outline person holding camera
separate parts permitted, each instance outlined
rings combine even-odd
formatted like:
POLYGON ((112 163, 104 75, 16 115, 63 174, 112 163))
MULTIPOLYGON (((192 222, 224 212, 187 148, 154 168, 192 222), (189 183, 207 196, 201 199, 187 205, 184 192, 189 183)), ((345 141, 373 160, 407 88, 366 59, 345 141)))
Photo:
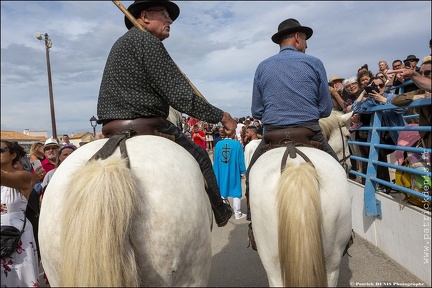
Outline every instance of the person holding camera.
MULTIPOLYGON (((405 69, 395 70, 390 73, 400 73, 403 77, 411 79, 415 84, 419 86, 421 90, 414 91, 397 95, 392 99, 392 104, 396 106, 404 106, 409 104, 413 101, 418 99, 431 98, 432 87, 431 80, 432 76, 431 72, 432 62, 432 56, 427 56, 423 58, 421 67, 419 72, 409 69, 405 69)), ((419 126, 430 126, 432 123, 432 114, 431 107, 428 105, 418 107, 419 121, 419 126)), ((424 147, 432 147, 432 133, 429 131, 419 131, 420 134, 424 143, 424 147)))
POLYGON ((401 68, 389 71, 389 74, 397 74, 401 76, 402 78, 407 79, 411 79, 415 85, 417 85, 419 89, 421 89, 430 92, 432 91, 432 82, 430 79, 430 74, 431 56, 426 56, 423 60, 421 66, 424 66, 422 70, 422 67, 419 68, 421 69, 417 71, 412 69, 407 69, 401 68))
POLYGON ((331 76, 329 80, 329 89, 333 106, 333 110, 340 111, 342 111, 344 107, 345 103, 345 102, 342 97, 343 97, 344 89, 342 83, 345 79, 338 76, 331 76))
MULTIPOLYGON (((364 91, 363 89, 371 83, 373 76, 372 72, 370 70, 364 69, 359 69, 359 71, 357 75, 357 83, 359 83, 360 91, 364 91)), ((356 130, 360 127, 365 123, 369 124, 370 120, 370 119, 363 116, 358 113, 353 113, 353 115, 351 118, 351 125, 349 129, 352 132, 356 130)), ((360 95, 362 96, 366 93, 364 93, 360 95)))
MULTIPOLYGON (((352 108, 353 113, 366 114, 371 114, 371 112, 367 112, 368 108, 391 103, 392 100, 395 96, 395 94, 389 93, 385 93, 385 83, 382 78, 374 77, 369 85, 364 87, 365 93, 362 93, 357 100, 353 103, 352 108)), ((386 110, 382 111, 382 127, 404 126, 407 125, 403 118, 403 114, 406 112, 407 108, 398 108, 393 110, 386 110)), ((380 143, 383 144, 396 145, 399 135, 399 131, 381 131, 380 143)), ((377 177, 383 180, 390 182, 390 177, 388 168, 380 165, 377 169, 377 177)), ((378 152, 378 161, 387 163, 387 155, 395 151, 393 150, 380 148, 378 152)), ((369 155, 369 147, 364 147, 366 150, 366 155, 369 155)), ((387 192, 389 192, 388 188, 382 187, 385 188, 387 192)))
POLYGON ((32 176, 30 172, 20 169, 14 167, 26 154, 25 150, 17 142, 1 141, 0 156, 1 154, 1 199, 2 259, 1 259, 3 270, 1 274, 1 285, 7 287, 33 287, 39 284, 38 278, 39 274, 37 249, 33 232, 33 227, 31 223, 27 218, 25 213, 29 196, 33 188, 32 181, 32 176), (10 227, 18 230, 23 233, 19 236, 18 242, 13 242, 18 245, 7 245, 4 241, 8 235, 6 230, 2 230, 6 227, 11 231, 10 227), (7 251, 8 249, 9 253, 3 253, 7 251))
MULTIPOLYGON (((407 70, 411 70, 414 72, 418 72, 420 68, 416 66, 419 60, 415 55, 408 55, 406 59, 403 61, 403 65, 401 60, 396 60, 394 61, 393 70, 398 70, 402 69, 407 70)), ((411 83, 411 84, 406 85, 401 88, 397 88, 395 91, 396 94, 399 94, 401 90, 399 89, 403 89, 403 93, 411 92, 419 89, 415 83, 411 83)), ((393 86, 399 86, 403 84, 407 79, 400 73, 395 73, 393 78, 394 80, 392 83, 393 86)), ((387 74, 392 75, 392 72, 387 74)))

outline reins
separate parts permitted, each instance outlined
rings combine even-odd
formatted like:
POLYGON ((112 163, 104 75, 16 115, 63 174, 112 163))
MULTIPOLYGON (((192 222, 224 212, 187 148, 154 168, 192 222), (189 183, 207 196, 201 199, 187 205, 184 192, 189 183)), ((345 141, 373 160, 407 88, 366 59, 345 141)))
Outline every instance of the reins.
POLYGON ((343 155, 342 159, 339 160, 339 162, 342 166, 346 172, 347 173, 348 173, 347 169, 348 165, 346 163, 347 159, 351 158, 350 157, 350 155, 346 156, 346 149, 345 145, 344 136, 342 131, 342 127, 340 124, 338 125, 341 137, 342 143, 342 149, 343 155))

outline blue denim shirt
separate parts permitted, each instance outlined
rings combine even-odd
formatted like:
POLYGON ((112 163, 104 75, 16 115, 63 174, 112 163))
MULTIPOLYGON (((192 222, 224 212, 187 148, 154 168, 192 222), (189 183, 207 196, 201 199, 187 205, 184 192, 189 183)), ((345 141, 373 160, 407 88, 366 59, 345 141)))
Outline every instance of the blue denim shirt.
POLYGON ((325 69, 323 63, 317 58, 298 51, 292 46, 286 46, 281 49, 279 53, 261 62, 257 68, 254 79, 251 111, 252 115, 255 119, 260 119, 264 125, 271 125, 284 126, 315 122, 318 123, 319 118, 324 118, 329 116, 332 110, 333 106, 328 86, 328 82, 325 69))
MULTIPOLYGON (((407 108, 399 107, 393 110, 385 110, 381 112, 383 112, 382 121, 382 126, 385 127, 402 126, 406 126, 407 124, 403 118, 403 114, 407 111, 407 108)), ((367 112, 368 108, 381 105, 382 104, 390 104, 392 100, 396 95, 392 93, 384 93, 383 96, 387 99, 386 103, 382 103, 371 98, 367 98, 363 101, 358 101, 354 102, 351 109, 355 113, 366 114, 370 114, 373 112, 367 112)), ((399 131, 389 131, 391 137, 395 144, 397 143, 399 135, 399 131)))

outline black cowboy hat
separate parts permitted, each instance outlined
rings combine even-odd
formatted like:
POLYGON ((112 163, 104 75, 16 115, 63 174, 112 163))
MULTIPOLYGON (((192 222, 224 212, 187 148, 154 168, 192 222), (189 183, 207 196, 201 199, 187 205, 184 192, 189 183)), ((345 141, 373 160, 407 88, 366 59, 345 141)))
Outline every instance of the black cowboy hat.
POLYGON ((419 57, 418 59, 415 55, 408 55, 406 59, 404 61, 414 60, 418 62, 419 61, 419 57))
MULTIPOLYGON (((157 6, 161 6, 165 7, 169 14, 172 21, 175 21, 179 15, 180 14, 180 10, 178 6, 174 3, 170 1, 166 0, 153 1, 143 0, 136 0, 135 2, 128 7, 128 11, 136 18, 139 16, 142 11, 150 7, 157 6)), ((134 26, 130 20, 125 16, 125 24, 129 31, 133 26, 134 26)))
POLYGON ((306 39, 308 39, 312 36, 313 32, 313 31, 310 27, 302 26, 301 25, 296 19, 291 18, 286 20, 285 20, 279 24, 278 28, 278 32, 271 37, 272 41, 277 44, 280 44, 280 40, 281 36, 292 33, 297 32, 304 32, 306 35, 306 39))

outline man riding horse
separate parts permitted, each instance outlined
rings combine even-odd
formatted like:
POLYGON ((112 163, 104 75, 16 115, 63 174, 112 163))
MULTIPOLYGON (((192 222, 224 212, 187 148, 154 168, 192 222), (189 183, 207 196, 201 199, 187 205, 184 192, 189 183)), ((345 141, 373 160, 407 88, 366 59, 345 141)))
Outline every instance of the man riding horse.
POLYGON ((312 36, 313 32, 311 28, 302 25, 295 19, 290 18, 280 23, 278 27, 278 32, 271 37, 272 41, 280 46, 280 52, 258 64, 254 79, 251 113, 254 118, 261 120, 264 128, 263 140, 254 152, 247 170, 246 179, 246 194, 248 205, 248 220, 250 220, 249 199, 249 172, 258 158, 263 152, 263 146, 267 144, 277 145, 283 138, 288 138, 296 144, 300 143, 305 146, 313 146, 324 150, 337 160, 337 156, 324 137, 319 124, 319 119, 328 117, 332 110, 332 103, 327 81, 326 71, 321 60, 312 56, 305 54, 307 47, 306 41, 312 36))
POLYGON ((112 47, 106 63, 101 84, 97 108, 98 123, 103 125, 102 131, 106 138, 126 130, 133 131, 134 134, 162 134, 169 135, 178 144, 185 148, 198 162, 207 184, 206 189, 218 227, 225 226, 232 215, 232 210, 229 203, 221 198, 218 185, 212 168, 212 164, 207 152, 192 141, 177 127, 167 120, 170 106, 191 116, 212 123, 221 122, 229 135, 235 133, 236 123, 229 113, 225 112, 209 103, 194 90, 192 86, 173 61, 161 41, 169 37, 170 25, 176 20, 180 13, 179 7, 171 1, 154 1, 138 0, 129 6, 128 10, 146 31, 141 31, 125 16, 125 24, 129 31, 119 38, 112 47))

